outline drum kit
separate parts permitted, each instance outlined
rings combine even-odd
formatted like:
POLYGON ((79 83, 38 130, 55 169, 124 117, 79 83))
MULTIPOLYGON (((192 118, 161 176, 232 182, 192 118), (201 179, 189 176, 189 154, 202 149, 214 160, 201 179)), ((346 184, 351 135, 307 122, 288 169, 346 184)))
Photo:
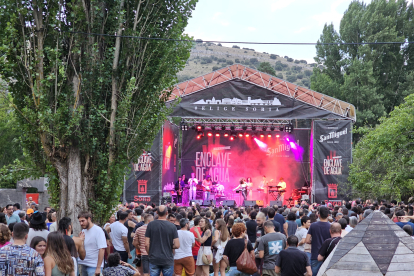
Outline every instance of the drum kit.
POLYGON ((292 192, 291 197, 288 198, 289 205, 295 205, 300 203, 300 201, 309 199, 309 191, 308 187, 303 187, 300 189, 294 189, 292 192))

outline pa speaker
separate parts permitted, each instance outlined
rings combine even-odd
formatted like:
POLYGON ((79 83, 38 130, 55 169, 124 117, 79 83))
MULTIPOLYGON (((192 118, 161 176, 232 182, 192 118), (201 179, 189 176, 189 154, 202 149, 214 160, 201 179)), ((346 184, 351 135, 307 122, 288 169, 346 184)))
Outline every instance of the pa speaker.
POLYGON ((225 200, 222 202, 222 206, 234 207, 236 204, 235 200, 225 200))
POLYGON ((255 201, 256 203, 259 207, 263 207, 264 205, 264 204, 263 200, 257 200, 255 201))
POLYGON ((216 204, 216 200, 204 200, 202 204, 202 206, 209 206, 214 205, 216 204))
POLYGON ((197 200, 190 200, 190 206, 192 206, 198 204, 201 206, 203 204, 203 200, 195 199, 197 200))
POLYGON ((244 206, 247 206, 245 207, 249 206, 253 206, 257 203, 256 202, 255 200, 244 200, 244 206))
POLYGON ((281 207, 282 207, 282 201, 278 200, 274 201, 270 201, 270 206, 278 205, 276 206, 281 207))

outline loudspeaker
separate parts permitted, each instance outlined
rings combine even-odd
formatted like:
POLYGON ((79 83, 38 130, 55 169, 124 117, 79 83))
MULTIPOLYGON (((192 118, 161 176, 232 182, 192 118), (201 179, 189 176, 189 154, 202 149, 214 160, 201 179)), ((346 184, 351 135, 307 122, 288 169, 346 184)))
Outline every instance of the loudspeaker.
POLYGON ((257 204, 259 207, 263 207, 264 205, 264 204, 263 200, 244 200, 244 206, 253 206, 257 204))
POLYGON ((270 201, 270 206, 277 205, 278 207, 282 207, 282 201, 278 200, 274 201, 270 201))
POLYGON ((216 204, 216 200, 204 200, 202 204, 202 206, 206 206, 215 205, 216 204))
POLYGON ((192 202, 193 203, 194 201, 194 205, 199 204, 201 206, 203 204, 203 200, 196 199, 194 200, 190 200, 190 206, 193 206, 192 202))
POLYGON ((222 202, 222 206, 234 207, 236 204, 235 200, 225 200, 222 202))

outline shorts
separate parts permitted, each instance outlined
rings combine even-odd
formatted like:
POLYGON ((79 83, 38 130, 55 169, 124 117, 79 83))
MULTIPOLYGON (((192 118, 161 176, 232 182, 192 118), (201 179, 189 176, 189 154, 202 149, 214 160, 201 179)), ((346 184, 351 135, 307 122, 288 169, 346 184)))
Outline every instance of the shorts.
POLYGON ((141 266, 143 270, 144 275, 145 274, 149 274, 150 273, 149 264, 149 259, 148 255, 141 255, 141 266))
POLYGON ((202 257, 203 253, 203 249, 204 249, 204 253, 205 255, 209 255, 210 257, 211 262, 210 265, 212 265, 212 254, 211 247, 209 246, 204 246, 206 247, 201 247, 199 250, 196 263, 197 266, 200 266, 207 265, 203 263, 202 257))
POLYGON ((264 276, 264 275, 275 276, 280 276, 280 273, 276 273, 274 269, 263 269, 262 274, 264 276))
POLYGON ((183 258, 175 260, 174 261, 174 271, 175 275, 181 275, 182 273, 183 267, 187 276, 194 275, 195 271, 194 258, 191 256, 188 257, 183 258))

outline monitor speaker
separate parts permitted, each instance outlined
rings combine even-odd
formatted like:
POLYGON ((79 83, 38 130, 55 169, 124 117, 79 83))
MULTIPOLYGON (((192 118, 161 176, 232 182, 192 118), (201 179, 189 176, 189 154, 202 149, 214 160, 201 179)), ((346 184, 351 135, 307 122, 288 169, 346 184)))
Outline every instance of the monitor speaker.
POLYGON ((222 202, 222 206, 234 207, 236 204, 235 200, 225 200, 222 202))
POLYGON ((276 206, 281 207, 282 207, 282 201, 278 200, 274 201, 270 201, 270 206, 278 205, 276 206))
POLYGON ((251 206, 258 205, 259 207, 263 207, 264 205, 264 204, 263 200, 244 200, 244 206, 251 206))
POLYGON ((216 204, 216 200, 204 200, 202 204, 202 206, 209 206, 214 205, 216 204))
POLYGON ((201 206, 203 204, 203 200, 195 199, 197 200, 190 200, 190 206, 193 206, 193 202, 195 207, 196 204, 199 204, 201 206))

